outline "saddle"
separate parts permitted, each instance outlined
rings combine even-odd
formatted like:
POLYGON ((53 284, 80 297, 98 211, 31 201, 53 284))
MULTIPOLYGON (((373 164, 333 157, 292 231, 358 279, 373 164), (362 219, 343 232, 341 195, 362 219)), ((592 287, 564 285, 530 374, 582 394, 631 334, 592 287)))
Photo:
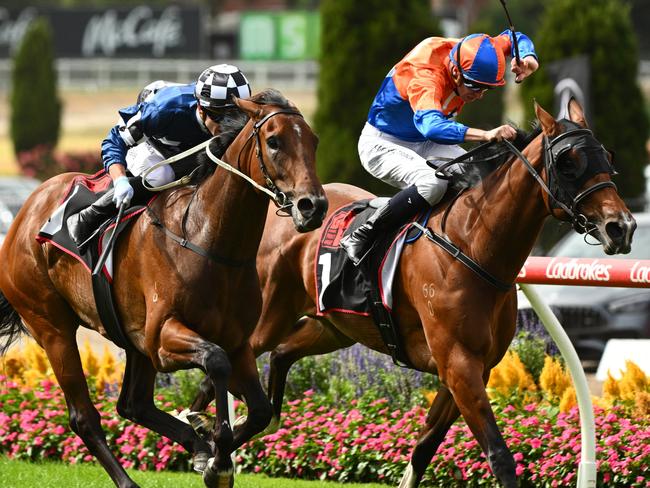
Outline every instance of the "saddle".
MULTIPOLYGON (((316 257, 315 278, 317 298, 317 315, 321 316, 331 312, 347 313, 372 317, 380 332, 390 352, 394 362, 399 365, 412 367, 403 350, 397 322, 392 312, 393 302, 393 284, 399 261, 404 246, 418 239, 422 235, 420 231, 411 227, 411 222, 407 222, 400 228, 385 234, 376 242, 360 266, 355 266, 344 251, 339 245, 341 238, 350 233, 363 224, 388 199, 378 198, 373 200, 362 200, 353 202, 338 209, 331 215, 322 227, 316 257)), ((430 211, 425 214, 415 217, 413 221, 427 219, 430 211)))
MULTIPOLYGON (((147 205, 130 207, 119 222, 116 222, 117 215, 110 217, 100 224, 85 252, 81 254, 68 232, 67 223, 68 217, 91 205, 110 189, 112 181, 107 172, 101 171, 91 176, 79 175, 71 181, 59 206, 37 234, 36 240, 41 243, 49 243, 79 261, 90 274, 95 267, 109 239, 115 231, 115 239, 142 213, 155 197, 150 200, 147 205)), ((126 337, 118 320, 113 302, 111 288, 113 277, 113 261, 112 250, 110 250, 100 272, 92 275, 93 289, 98 312, 109 337, 114 343, 123 348, 130 348, 130 343, 126 337)))
MULTIPOLYGON (((106 172, 101 171, 91 176, 87 175, 79 175, 71 181, 59 206, 52 215, 42 227, 36 237, 37 241, 42 243, 48 242, 62 251, 80 261, 89 272, 93 270, 105 246, 105 238, 111 235, 115 226, 116 215, 108 218, 100 224, 84 254, 80 254, 67 229, 67 219, 95 202, 111 188, 112 180, 106 172)), ((146 206, 135 206, 129 208, 117 226, 116 236, 120 234, 130 222, 134 221, 137 216, 145 210, 146 206)), ((109 256, 103 268, 103 273, 108 281, 112 283, 113 269, 113 261, 109 256)))

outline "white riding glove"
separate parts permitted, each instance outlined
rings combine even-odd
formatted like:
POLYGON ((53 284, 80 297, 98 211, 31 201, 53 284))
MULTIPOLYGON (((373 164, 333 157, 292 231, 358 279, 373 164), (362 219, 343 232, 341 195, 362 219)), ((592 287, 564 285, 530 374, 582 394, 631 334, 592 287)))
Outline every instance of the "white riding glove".
POLYGON ((113 201, 118 209, 123 202, 128 206, 134 194, 134 189, 130 184, 126 176, 121 176, 114 181, 114 190, 113 201))

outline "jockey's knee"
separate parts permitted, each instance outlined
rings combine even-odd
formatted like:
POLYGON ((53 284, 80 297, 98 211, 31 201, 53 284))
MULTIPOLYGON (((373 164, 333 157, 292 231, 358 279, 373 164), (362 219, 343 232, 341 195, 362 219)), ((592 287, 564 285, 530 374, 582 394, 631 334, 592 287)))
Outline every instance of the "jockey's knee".
POLYGON ((148 185, 154 187, 158 187, 169 183, 173 181, 175 177, 174 171, 169 165, 165 165, 157 168, 146 175, 145 179, 148 185))
POLYGON ((419 194, 432 206, 436 205, 443 197, 447 189, 448 181, 443 179, 438 178, 433 174, 426 178, 422 178, 417 182, 416 187, 419 194))

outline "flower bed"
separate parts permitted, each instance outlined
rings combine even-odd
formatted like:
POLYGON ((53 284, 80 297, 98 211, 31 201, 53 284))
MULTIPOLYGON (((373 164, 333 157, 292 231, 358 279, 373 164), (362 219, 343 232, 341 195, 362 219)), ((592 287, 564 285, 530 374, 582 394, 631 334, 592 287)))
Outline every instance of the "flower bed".
MULTIPOLYGON (((406 411, 390 409, 387 399, 353 402, 346 410, 320 405, 311 392, 306 392, 304 399, 290 402, 283 418, 282 428, 275 434, 253 441, 238 451, 237 458, 239 469, 268 475, 344 481, 378 481, 395 485, 401 477, 426 414, 425 407, 416 407, 406 411)), ((52 458, 71 463, 94 461, 79 438, 70 432, 64 400, 58 387, 46 380, 35 388, 20 387, 17 383, 0 378, 0 453, 14 458, 37 460, 52 458)), ((507 406, 496 413, 502 432, 517 461, 517 473, 523 486, 565 486, 574 483, 580 454, 579 420, 576 408, 565 414, 554 408, 531 403, 520 410, 507 406)), ((616 487, 645 487, 650 465, 650 418, 627 420, 623 407, 614 407, 608 412, 597 408, 599 486, 616 487)), ((189 470, 189 455, 179 446, 145 429, 116 417, 114 400, 99 397, 98 407, 109 444, 124 466, 145 470, 189 470)), ((453 426, 432 462, 425 477, 437 486, 457 486, 460 481, 475 486, 489 486, 495 483, 482 452, 464 424, 459 422, 453 426)), ((157 398, 163 408, 172 408, 161 398, 157 398)))
MULTIPOLYGON (((399 393, 414 395, 409 401, 386 401, 369 373, 365 379, 366 393, 361 395, 340 365, 325 364, 324 372, 336 366, 336 385, 320 379, 315 383, 327 387, 319 391, 309 390, 287 404, 279 432, 249 443, 237 451, 238 468, 248 472, 313 479, 397 484, 402 476, 435 392, 422 390, 426 385, 421 378, 390 378, 390 374, 401 374, 401 370, 383 371, 383 393, 393 399, 399 393)), ((547 356, 536 378, 516 353, 509 353, 493 371, 488 388, 499 427, 517 462, 517 472, 522 487, 574 486, 580 451, 579 421, 573 388, 560 360, 547 356)), ((0 368, 0 454, 19 459, 38 460, 51 458, 70 463, 94 461, 80 439, 69 430, 66 404, 41 348, 31 343, 23 350, 10 352, 0 368)), ((650 471, 650 379, 631 362, 618 380, 610 376, 604 385, 604 398, 595 398, 599 487, 646 487, 650 471)), ((190 457, 181 447, 164 438, 117 416, 115 404, 123 367, 107 350, 100 360, 86 344, 82 351, 82 360, 110 448, 124 466, 144 470, 190 470, 190 457)), ((495 482, 480 449, 462 420, 452 426, 424 478, 433 486, 494 486, 495 482)), ((190 401, 180 393, 187 390, 190 399, 200 376, 182 375, 173 379, 156 399, 160 409, 180 409, 190 401)), ((351 373, 358 377, 360 369, 377 370, 377 364, 366 365, 358 350, 347 353, 351 373)), ((303 379, 303 385, 316 379, 312 370, 303 379)))
MULTIPOLYGON (((68 424, 68 412, 63 394, 57 385, 48 380, 44 380, 36 387, 32 388, 23 386, 0 376, 0 453, 16 459, 33 460, 54 459, 73 464, 83 461, 90 462, 95 461, 79 437, 72 432, 68 424)), ((182 447, 155 433, 119 417, 116 412, 114 399, 106 398, 100 395, 96 404, 109 445, 125 468, 164 470, 190 470, 189 457, 182 447)), ((172 406, 163 402, 162 406, 168 408, 172 406)))
MULTIPOLYGON (((354 404, 346 411, 320 406, 308 395, 304 400, 291 402, 280 430, 276 433, 250 443, 238 453, 237 460, 242 469, 270 475, 358 482, 378 481, 396 485, 403 474, 420 427, 425 422, 426 410, 420 406, 404 412, 390 409, 386 400, 354 404)), ((561 487, 574 485, 580 454, 580 434, 577 408, 564 414, 553 408, 530 403, 521 411, 509 406, 495 412, 504 437, 517 462, 517 473, 522 487, 542 486, 561 487)), ((614 407, 609 413, 597 407, 596 414, 599 487, 645 487, 650 467, 650 418, 626 420, 623 407, 614 407)), ((453 426, 433 459, 425 477, 434 486, 492 486, 495 482, 482 452, 465 424, 460 421, 453 426)))

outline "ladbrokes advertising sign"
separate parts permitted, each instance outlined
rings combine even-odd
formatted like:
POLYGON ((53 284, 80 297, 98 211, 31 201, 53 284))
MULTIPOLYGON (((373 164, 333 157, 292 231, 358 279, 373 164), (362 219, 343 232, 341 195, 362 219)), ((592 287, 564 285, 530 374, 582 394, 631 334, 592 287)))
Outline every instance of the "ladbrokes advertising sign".
POLYGON ((176 57, 199 58, 204 56, 204 39, 201 20, 201 11, 199 6, 155 8, 143 5, 130 8, 104 9, 51 9, 27 7, 19 11, 10 11, 0 6, 0 58, 10 57, 19 44, 30 23, 40 16, 47 18, 53 30, 55 55, 59 57, 139 57, 172 58, 176 57))
POLYGON ((597 286, 618 286, 636 288, 650 288, 650 260, 569 258, 561 257, 529 257, 516 280, 521 283, 558 284, 567 284, 597 286))

